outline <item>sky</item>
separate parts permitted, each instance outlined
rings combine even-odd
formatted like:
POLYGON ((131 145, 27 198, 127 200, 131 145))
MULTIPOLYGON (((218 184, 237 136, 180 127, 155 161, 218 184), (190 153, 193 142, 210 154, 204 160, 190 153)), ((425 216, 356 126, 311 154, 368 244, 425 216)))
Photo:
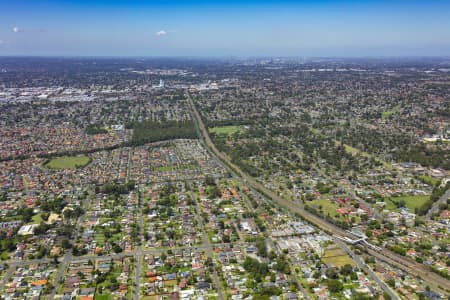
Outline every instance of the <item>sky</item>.
POLYGON ((294 1, 251 1, 212 1, 168 0, 164 1, 138 0, 101 0, 97 1, 79 0, 0 0, 0 56, 140 56, 255 57, 277 56, 300 57, 356 57, 379 56, 450 56, 450 1, 417 0, 340 1, 336 0, 294 1))

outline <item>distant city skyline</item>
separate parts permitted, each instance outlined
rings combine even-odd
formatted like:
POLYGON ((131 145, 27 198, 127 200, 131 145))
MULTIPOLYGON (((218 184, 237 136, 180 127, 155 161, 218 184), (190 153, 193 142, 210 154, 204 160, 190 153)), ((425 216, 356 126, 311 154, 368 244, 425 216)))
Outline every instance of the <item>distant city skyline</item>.
POLYGON ((224 57, 228 56, 247 57, 269 56, 310 57, 419 56, 450 56, 450 1, 297 1, 159 1, 127 0, 97 1, 16 0, 0 2, 0 56, 175 56, 224 57))

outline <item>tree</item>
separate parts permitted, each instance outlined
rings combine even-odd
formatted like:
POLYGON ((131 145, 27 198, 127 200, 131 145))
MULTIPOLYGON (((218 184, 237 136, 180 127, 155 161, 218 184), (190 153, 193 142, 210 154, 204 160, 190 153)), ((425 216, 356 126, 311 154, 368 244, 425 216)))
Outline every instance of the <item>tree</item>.
POLYGON ((113 244, 112 248, 115 253, 119 253, 123 251, 123 249, 117 244, 113 244))
POLYGON ((11 239, 5 239, 3 243, 3 249, 6 249, 4 250, 11 252, 9 251, 13 251, 16 247, 16 246, 11 239))
POLYGON ((45 256, 47 252, 47 249, 41 245, 40 245, 38 249, 36 254, 36 258, 40 259, 41 258, 45 256))
POLYGON ((131 146, 135 146, 140 145, 151 142, 174 139, 181 138, 196 138, 197 134, 195 130, 195 126, 193 121, 165 121, 161 122, 150 120, 145 121, 126 124, 127 129, 133 128, 133 134, 130 142, 125 143, 131 146))
POLYGON ((205 177, 205 185, 208 186, 214 186, 216 185, 215 180, 212 176, 209 175, 205 177))
POLYGON ((276 251, 271 250, 268 255, 268 258, 271 260, 275 259, 277 256, 275 252, 276 251))
POLYGON ((330 292, 333 293, 337 293, 343 290, 343 285, 341 281, 337 279, 328 279, 326 283, 330 292))
POLYGON ((386 280, 386 282, 389 286, 394 287, 395 287, 395 280, 392 278, 388 278, 390 279, 386 280))
POLYGON ((347 276, 351 274, 353 270, 353 267, 349 264, 345 264, 347 265, 342 266, 340 270, 340 273, 345 276, 347 276))
POLYGON ((23 222, 26 223, 30 222, 34 214, 33 212, 33 208, 23 208, 19 213, 21 216, 23 222))
POLYGON ((370 296, 362 293, 354 293, 353 297, 352 295, 352 300, 369 300, 374 299, 370 296))
POLYGON ((160 257, 161 259, 161 260, 165 261, 167 257, 166 253, 163 252, 160 257))
POLYGON ((66 238, 62 240, 61 243, 62 248, 67 249, 71 248, 72 246, 70 242, 67 238, 66 238))
POLYGON ((256 246, 258 255, 262 257, 267 257, 267 249, 265 240, 263 238, 256 240, 256 246))
POLYGON ((255 278, 258 277, 262 276, 262 277, 266 276, 269 270, 267 264, 261 263, 257 260, 255 259, 247 256, 243 264, 244 269, 248 272, 252 274, 255 278))
POLYGON ((391 300, 392 299, 390 295, 386 292, 383 292, 383 296, 385 300, 391 300))
POLYGON ((329 268, 328 270, 327 268, 326 275, 327 277, 332 279, 336 279, 338 278, 338 274, 336 268, 329 268))
POLYGON ((274 268, 276 271, 288 274, 290 274, 290 269, 289 264, 286 257, 284 255, 282 256, 277 258, 276 260, 276 264, 274 267, 274 268))

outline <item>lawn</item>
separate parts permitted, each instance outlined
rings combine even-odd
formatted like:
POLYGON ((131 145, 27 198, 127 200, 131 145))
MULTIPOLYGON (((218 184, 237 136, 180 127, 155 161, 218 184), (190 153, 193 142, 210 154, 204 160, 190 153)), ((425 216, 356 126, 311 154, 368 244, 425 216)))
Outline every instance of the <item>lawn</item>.
POLYGON ((400 108, 400 105, 398 105, 389 110, 385 111, 381 113, 382 119, 386 119, 390 117, 392 115, 398 112, 400 108))
POLYGON ((43 220, 41 214, 37 214, 33 216, 32 219, 32 223, 35 224, 40 224, 43 220))
POLYGON ((100 294, 95 294, 94 300, 110 300, 114 299, 112 295, 107 295, 109 294, 104 295, 100 294))
POLYGON ((320 211, 320 208, 318 207, 321 207, 324 215, 330 215, 332 218, 337 212, 336 210, 338 207, 339 206, 329 199, 318 199, 310 202, 309 203, 319 211, 320 211))
POLYGON ((422 175, 418 177, 421 180, 425 183, 432 186, 438 186, 436 185, 440 184, 441 180, 436 178, 431 177, 426 175, 422 175))
POLYGON ((159 172, 165 172, 172 171, 174 168, 174 166, 170 165, 166 165, 164 166, 160 166, 155 168, 156 171, 159 172))
POLYGON ((342 249, 338 248, 328 248, 327 250, 326 248, 324 255, 321 259, 328 265, 332 265, 339 268, 347 264, 354 265, 356 264, 354 262, 342 249))
POLYGON ((95 231, 94 236, 95 241, 98 243, 99 243, 103 244, 105 240, 104 234, 101 232, 95 231))
POLYGON ((182 164, 180 165, 166 165, 157 167, 154 169, 158 172, 166 172, 176 170, 192 170, 196 168, 196 165, 194 164, 182 164))
POLYGON ((220 134, 224 134, 229 135, 233 134, 237 132, 240 132, 244 129, 240 126, 235 126, 229 125, 231 126, 223 126, 210 128, 208 129, 210 133, 220 134))
POLYGON ((354 282, 350 283, 348 283, 344 284, 344 289, 357 289, 359 286, 359 284, 354 282))
MULTIPOLYGON (((323 198, 307 202, 310 206, 315 208, 318 213, 326 217, 328 216, 337 221, 345 221, 352 222, 358 225, 361 221, 361 218, 356 215, 353 216, 349 214, 342 214, 337 211, 339 205, 335 202, 327 198, 323 198)), ((350 207, 343 207, 347 209, 350 207)), ((321 196, 326 196, 325 194, 321 196)))
POLYGON ((1 251, 0 258, 2 260, 8 260, 9 258, 9 252, 5 251, 3 251, 2 253, 1 251))
POLYGON ((388 210, 389 211, 397 211, 398 209, 396 205, 391 201, 390 202, 389 198, 385 198, 384 201, 386 205, 385 205, 384 209, 388 210))
POLYGON ((74 169, 78 167, 83 167, 87 165, 90 161, 90 157, 83 155, 79 155, 81 156, 66 156, 52 159, 47 164, 46 162, 46 167, 50 168, 51 169, 74 169))
POLYGON ((414 196, 404 196, 394 197, 386 199, 386 204, 387 209, 394 210, 398 209, 395 203, 399 203, 402 200, 406 201, 405 202, 405 207, 409 209, 411 212, 415 212, 415 208, 419 208, 423 206, 430 198, 430 196, 426 195, 418 195, 414 196))

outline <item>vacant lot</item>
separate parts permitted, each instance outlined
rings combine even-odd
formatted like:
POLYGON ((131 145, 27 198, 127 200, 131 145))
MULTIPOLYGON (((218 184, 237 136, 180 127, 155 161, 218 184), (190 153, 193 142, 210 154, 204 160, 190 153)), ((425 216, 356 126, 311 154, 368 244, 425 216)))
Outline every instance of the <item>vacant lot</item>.
POLYGON ((78 167, 83 167, 87 165, 90 161, 90 158, 87 156, 81 155, 83 156, 66 156, 53 159, 49 161, 46 165, 46 167, 53 169, 74 169, 78 167))
POLYGON ((325 250, 324 257, 323 255, 322 259, 327 265, 332 266, 339 268, 347 264, 354 265, 355 265, 354 261, 341 249, 332 247, 334 248, 329 248, 325 250))
POLYGON ((391 210, 395 210, 399 207, 404 203, 404 207, 408 208, 411 212, 414 212, 415 208, 421 208, 430 198, 430 196, 426 195, 417 195, 415 196, 405 196, 393 197, 387 200, 386 203, 386 207, 391 210))
POLYGON ((209 128, 209 132, 212 133, 219 134, 223 134, 230 135, 234 133, 242 131, 244 129, 240 126, 219 126, 221 127, 217 127, 209 128))

